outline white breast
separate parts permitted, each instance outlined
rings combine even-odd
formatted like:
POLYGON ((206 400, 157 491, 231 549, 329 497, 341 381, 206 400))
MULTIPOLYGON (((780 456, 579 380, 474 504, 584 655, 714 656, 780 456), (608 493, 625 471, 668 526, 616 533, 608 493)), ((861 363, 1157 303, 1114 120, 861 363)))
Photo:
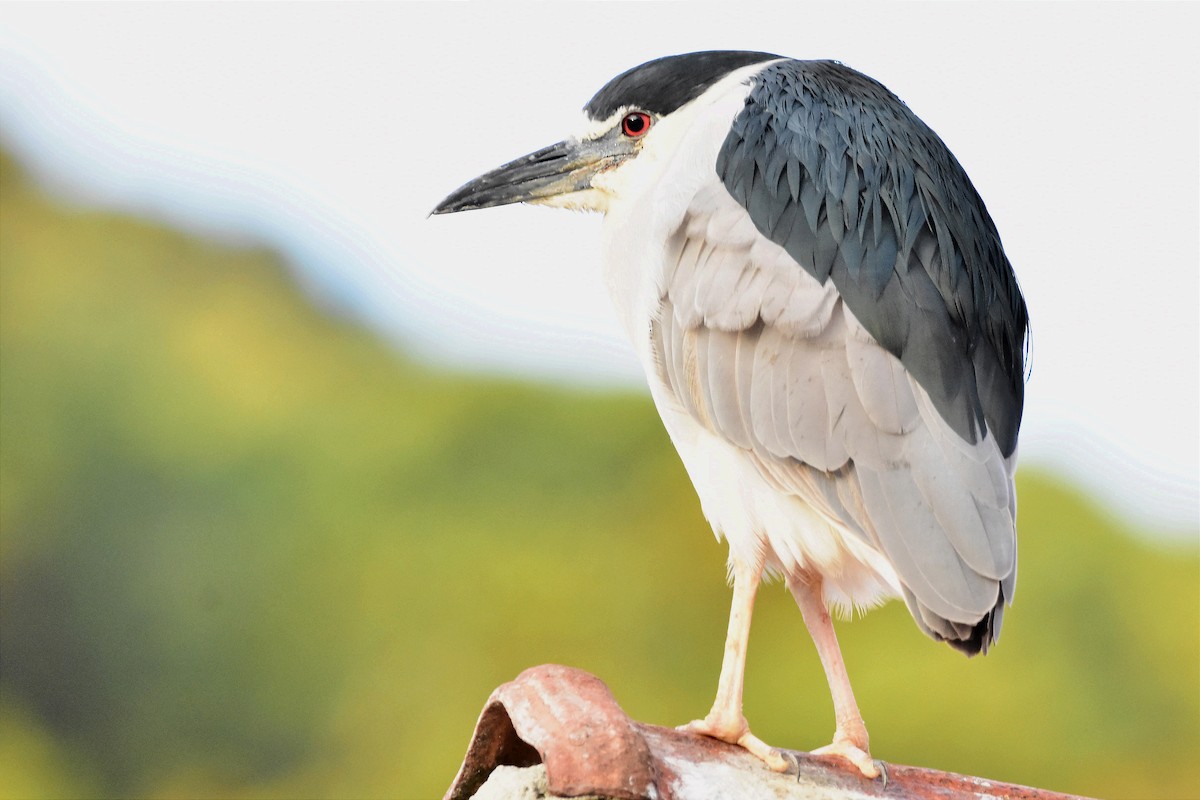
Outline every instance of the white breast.
POLYGON ((604 276, 616 310, 645 370, 656 405, 698 493, 705 514, 717 535, 728 539, 731 557, 753 563, 761 558, 769 573, 793 573, 814 568, 825 576, 826 601, 836 607, 867 606, 899 594, 899 584, 893 569, 875 549, 817 512, 796 497, 781 492, 764 477, 745 451, 699 425, 677 402, 659 378, 650 343, 651 324, 664 292, 668 239, 679 226, 690 203, 717 180, 715 169, 718 151, 751 86, 746 81, 763 66, 754 65, 731 75, 695 102, 660 121, 648 136, 640 156, 604 180, 609 199, 603 237, 604 276))
POLYGON ((750 90, 749 79, 764 67, 760 63, 732 73, 699 98, 657 122, 645 141, 640 155, 620 168, 593 181, 609 195, 602 240, 604 277, 621 322, 646 367, 649 353, 645 343, 647 326, 665 284, 663 253, 670 233, 678 226, 689 204, 704 185, 715 179, 714 167, 722 141, 750 90))

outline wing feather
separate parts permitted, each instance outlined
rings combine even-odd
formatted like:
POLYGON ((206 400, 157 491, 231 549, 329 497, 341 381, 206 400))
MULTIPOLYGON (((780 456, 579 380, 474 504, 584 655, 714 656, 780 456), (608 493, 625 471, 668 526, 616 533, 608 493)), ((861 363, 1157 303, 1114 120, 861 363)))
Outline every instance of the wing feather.
MULTIPOLYGON (((924 631, 971 653, 984 648, 994 639, 999 607, 1010 597, 1016 568, 1011 465, 990 437, 972 443, 959 436, 897 357, 875 341, 849 310, 831 280, 821 283, 799 267, 788 251, 755 232, 746 213, 729 194, 701 191, 667 247, 666 280, 650 342, 661 380, 695 421, 744 450, 765 478, 879 550, 895 568, 914 618, 924 631)), ((916 251, 931 246, 918 240, 916 251)))
POLYGON ((714 163, 720 179, 765 237, 786 249, 798 266, 822 284, 831 279, 848 306, 879 343, 917 377, 941 414, 960 437, 974 444, 990 433, 1006 457, 1014 453, 1023 405, 1023 365, 1027 326, 1025 303, 990 216, 962 168, 937 135, 881 84, 836 62, 782 60, 759 71, 714 163), (786 160, 787 182, 756 179, 755 164, 776 164, 786 160))
POLYGON ((737 366, 739 335, 702 328, 697 332, 701 346, 697 348, 701 356, 706 383, 706 398, 709 404, 709 415, 718 431, 740 447, 750 450, 754 445, 748 425, 748 418, 744 413, 737 382, 723 379, 726 375, 737 374, 737 366))
POLYGON ((975 623, 995 605, 999 588, 997 582, 980 575, 966 565, 919 492, 910 470, 896 469, 881 471, 860 468, 857 473, 867 511, 882 549, 905 583, 923 605, 941 617, 952 622, 975 623))
POLYGON ((851 381, 871 423, 880 430, 894 434, 909 433, 920 420, 912 388, 900 362, 872 341, 865 341, 860 336, 852 335, 846 338, 846 353, 851 381))
POLYGON ((786 458, 792 443, 781 440, 779 436, 786 413, 786 405, 781 411, 780 406, 784 401, 782 373, 776 366, 780 356, 773 347, 781 342, 777 336, 767 336, 765 327, 754 349, 754 354, 750 388, 750 404, 752 428, 756 439, 761 443, 769 454, 775 457, 786 458))

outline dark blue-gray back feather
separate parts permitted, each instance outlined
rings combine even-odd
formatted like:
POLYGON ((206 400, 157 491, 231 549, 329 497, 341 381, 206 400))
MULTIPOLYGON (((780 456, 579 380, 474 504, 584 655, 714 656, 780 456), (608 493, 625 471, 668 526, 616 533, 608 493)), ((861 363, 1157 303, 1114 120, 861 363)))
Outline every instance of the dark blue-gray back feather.
POLYGON ((832 280, 849 309, 876 340, 899 359, 930 396, 939 413, 964 440, 975 443, 990 429, 1005 457, 1014 452, 1023 408, 1025 346, 1028 322, 1026 306, 992 220, 964 170, 936 134, 880 83, 837 62, 787 60, 767 66, 759 75, 720 152, 716 171, 727 189, 748 212, 759 231, 781 246, 818 281, 832 280))

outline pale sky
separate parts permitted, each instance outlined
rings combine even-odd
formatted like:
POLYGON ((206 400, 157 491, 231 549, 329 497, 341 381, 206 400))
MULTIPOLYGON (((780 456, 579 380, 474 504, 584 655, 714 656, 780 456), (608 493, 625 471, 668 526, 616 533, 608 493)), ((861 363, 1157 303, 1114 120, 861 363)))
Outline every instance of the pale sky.
POLYGON ((1026 296, 1033 324, 1032 370, 1020 446, 1023 462, 1065 469, 1133 520, 1196 529, 1200 508, 1200 62, 1194 51, 1200 11, 1192 4, 628 4, 42 4, 0 5, 0 136, 37 174, 71 197, 155 216, 190 229, 265 241, 288 254, 316 295, 356 309, 405 347, 442 362, 590 384, 642 385, 640 370, 618 330, 599 276, 598 218, 541 208, 511 207, 436 218, 425 216, 443 195, 485 170, 563 137, 575 128, 580 107, 609 77, 656 56, 702 49, 754 49, 803 58, 836 58, 881 80, 938 132, 962 162, 995 219, 1026 296))

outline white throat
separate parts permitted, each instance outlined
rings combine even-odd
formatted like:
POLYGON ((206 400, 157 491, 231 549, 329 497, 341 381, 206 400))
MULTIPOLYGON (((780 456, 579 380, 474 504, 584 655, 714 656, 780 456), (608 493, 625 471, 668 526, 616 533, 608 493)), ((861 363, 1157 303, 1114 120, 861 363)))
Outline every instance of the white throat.
POLYGON ((663 253, 668 239, 679 225, 690 202, 702 188, 720 182, 716 172, 717 156, 736 115, 741 111, 752 86, 752 78, 772 62, 754 64, 731 73, 694 100, 656 122, 638 156, 617 169, 596 178, 592 183, 606 199, 603 210, 606 216, 602 238, 602 258, 605 282, 624 328, 649 371, 646 339, 650 322, 658 304, 665 281, 663 253))

